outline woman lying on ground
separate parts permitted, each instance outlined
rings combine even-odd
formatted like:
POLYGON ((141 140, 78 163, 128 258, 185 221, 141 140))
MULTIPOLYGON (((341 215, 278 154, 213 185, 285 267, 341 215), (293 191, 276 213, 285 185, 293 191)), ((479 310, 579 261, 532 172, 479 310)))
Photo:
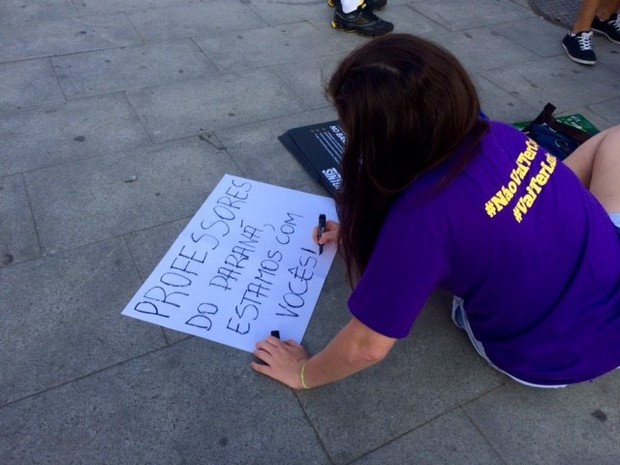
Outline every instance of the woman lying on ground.
POLYGON ((354 289, 348 303, 352 319, 322 351, 310 358, 300 344, 271 337, 258 344, 255 355, 267 365, 252 363, 254 369, 295 389, 317 387, 346 378, 384 359, 398 339, 405 338, 432 292, 439 286, 454 294, 452 320, 468 333, 477 351, 494 367, 518 381, 535 387, 559 387, 592 379, 620 367, 620 126, 605 131, 587 141, 562 163, 517 130, 505 124, 480 118, 480 104, 471 80, 453 55, 428 41, 408 35, 394 34, 371 41, 345 58, 327 86, 348 139, 342 163, 343 188, 336 202, 340 224, 330 221, 320 243, 339 245, 354 289))

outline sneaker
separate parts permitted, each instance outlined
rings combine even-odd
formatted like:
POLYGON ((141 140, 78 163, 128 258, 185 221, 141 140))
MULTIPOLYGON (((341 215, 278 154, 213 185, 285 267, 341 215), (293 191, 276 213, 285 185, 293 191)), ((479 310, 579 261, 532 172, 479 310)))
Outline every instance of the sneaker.
POLYGON ((587 65, 594 65, 596 62, 596 56, 592 48, 592 31, 586 31, 580 32, 574 35, 569 31, 562 41, 562 45, 570 59, 575 62, 587 65))
POLYGON ((341 6, 337 5, 334 12, 333 19, 331 24, 333 28, 350 32, 354 32, 364 36, 374 37, 387 34, 393 30, 394 25, 377 17, 367 5, 368 4, 364 3, 351 13, 344 13, 341 6))
POLYGON ((617 44, 620 44, 620 20, 617 13, 613 15, 607 20, 603 21, 598 19, 598 17, 595 17, 591 27, 592 31, 601 34, 605 36, 611 41, 617 44))
MULTIPOLYGON (((366 0, 367 6, 370 10, 375 11, 380 10, 386 6, 387 2, 387 0, 366 0)), ((329 7, 334 8, 338 5, 338 7, 341 3, 341 0, 328 0, 327 2, 329 7)))

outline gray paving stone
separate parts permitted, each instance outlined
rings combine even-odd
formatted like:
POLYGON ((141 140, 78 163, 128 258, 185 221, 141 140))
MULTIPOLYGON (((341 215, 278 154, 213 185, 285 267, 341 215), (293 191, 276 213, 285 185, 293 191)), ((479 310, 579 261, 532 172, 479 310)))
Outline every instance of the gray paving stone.
POLYGON ((482 110, 492 119, 502 121, 509 123, 531 120, 536 117, 543 107, 537 108, 524 102, 515 96, 479 75, 471 75, 474 81, 479 94, 482 110))
POLYGON ((342 59, 346 54, 343 53, 327 57, 322 57, 311 60, 292 61, 269 68, 310 107, 314 109, 323 108, 332 104, 326 99, 325 89, 329 79, 342 59))
POLYGON ((540 56, 549 57, 565 53, 559 44, 566 33, 565 29, 555 24, 549 22, 540 17, 530 18, 529 17, 507 23, 503 22, 495 25, 490 25, 487 27, 496 33, 529 50, 540 56))
MULTIPOLYGON (((592 111, 601 116, 607 120, 613 125, 620 124, 620 97, 616 97, 608 99, 606 98, 598 103, 591 104, 589 107, 592 111)), ((601 126, 599 126, 600 129, 605 129, 601 126)))
POLYGON ((50 16, 38 19, 18 21, 3 25, 0 29, 0 42, 3 46, 0 50, 0 62, 73 53, 94 50, 139 44, 141 40, 125 16, 121 15, 100 16, 55 18, 50 16))
POLYGON ((454 54, 465 68, 471 73, 476 72, 480 73, 495 69, 501 69, 516 63, 529 63, 532 58, 537 57, 534 53, 485 28, 478 28, 465 31, 435 36, 434 39, 454 54))
POLYGON ((19 110, 0 113, 0 139, 2 146, 2 157, 0 157, 0 176, 91 157, 104 153, 119 151, 151 143, 147 133, 123 94, 115 94, 76 100, 65 104, 42 106, 27 110, 19 110))
POLYGON ((394 32, 399 33, 407 33, 428 39, 432 39, 432 36, 449 32, 449 29, 427 17, 423 13, 415 8, 415 4, 406 4, 398 5, 393 2, 389 2, 387 7, 383 10, 379 11, 378 14, 381 18, 394 24, 394 32))
POLYGON ((191 40, 183 40, 143 46, 126 47, 64 56, 51 59, 65 94, 70 99, 91 95, 102 94, 131 89, 218 73, 217 69, 204 55, 191 40))
POLYGON ((0 24, 3 24, 26 20, 37 21, 42 19, 59 18, 64 18, 68 16, 77 16, 77 10, 71 0, 37 0, 36 2, 23 0, 3 0, 0 4, 0 24))
POLYGON ((118 154, 86 160, 82 162, 39 170, 27 173, 26 180, 30 193, 33 212, 43 250, 52 251, 71 248, 191 216, 204 202, 213 188, 225 173, 239 174, 227 154, 201 141, 197 137, 156 146, 142 148, 126 154, 118 154))
POLYGON ((321 15, 319 18, 315 18, 311 21, 308 21, 319 31, 323 34, 325 38, 337 42, 348 51, 352 50, 368 42, 368 38, 352 33, 348 33, 334 29, 331 25, 332 16, 332 12, 328 11, 326 16, 321 15))
POLYGON ((232 2, 228 0, 212 0, 205 3, 166 8, 148 9, 141 11, 130 12, 126 15, 134 25, 139 34, 146 40, 150 42, 196 37, 213 37, 232 31, 242 31, 268 25, 251 10, 248 5, 243 2, 232 2))
POLYGON ((224 71, 235 71, 300 60, 309 60, 346 51, 337 42, 333 42, 318 34, 316 28, 306 22, 263 28, 257 28, 241 32, 233 32, 213 38, 204 38, 195 41, 204 50, 206 55, 224 71))
MULTIPOLYGON (((422 0, 413 0, 409 3, 416 9, 431 19, 454 31, 511 21, 534 16, 530 9, 517 5, 510 0, 475 0, 464 2, 449 0, 441 0, 430 2, 422 0)), ((477 45, 484 47, 488 43, 481 43, 477 45)))
POLYGON ((183 4, 196 5, 200 4, 200 0, 75 0, 76 8, 83 14, 93 14, 123 12, 140 9, 155 9, 183 4))
MULTIPOLYGON (((315 182, 302 166, 277 138, 288 130, 297 127, 329 121, 337 119, 335 112, 331 107, 318 111, 283 117, 252 125, 218 131, 215 133, 228 152, 247 178, 295 189, 299 189, 305 184, 315 182)), ((325 191, 320 193, 325 196, 325 191)))
POLYGON ((609 68, 601 66, 587 67, 571 62, 565 55, 543 59, 538 59, 525 63, 520 63, 501 69, 494 69, 485 73, 488 79, 520 99, 534 106, 542 108, 546 103, 551 102, 561 111, 565 108, 573 108, 587 105, 593 101, 599 101, 603 98, 608 99, 613 99, 620 96, 620 83, 617 79, 617 74, 612 72, 609 68))
POLYGON ((619 373, 614 373, 606 380, 582 384, 559 390, 545 390, 530 388, 513 383, 479 398, 466 405, 464 409, 480 431, 509 464, 530 465, 560 464, 565 465, 614 465, 620 462, 620 410, 617 400, 617 393, 619 373))
MULTIPOLYGON (((602 424, 605 433, 616 446, 620 444, 620 408, 617 402, 617 394, 620 388, 620 371, 616 371, 599 378, 593 384, 596 390, 594 397, 596 401, 596 409, 589 413, 602 424)), ((590 391, 584 391, 587 395, 590 391)))
POLYGON ((142 230, 133 231, 124 236, 128 246, 137 265, 141 277, 143 281, 148 277, 171 246, 175 240, 190 220, 192 216, 142 230))
MULTIPOLYGON (((7 267, 1 269, 0 299, 4 323, 0 327, 0 339, 5 350, 0 351, 0 364, 3 368, 3 375, 0 379, 0 406, 81 377, 162 346, 165 342, 159 328, 143 325, 120 316, 120 312, 140 283, 128 250, 120 240, 110 240, 61 254, 7 267)), ((7 418, 4 410, 0 418, 7 418)), ((2 463, 19 463, 1 460, 2 463)))
POLYGON ((0 64, 0 81, 2 85, 0 89, 0 112, 35 105, 64 102, 64 96, 55 75, 49 59, 35 60, 0 64))
POLYGON ((15 404, 3 408, 0 417, 0 462, 7 464, 50 464, 88 463, 93 465, 132 464, 168 465, 173 464, 293 464, 328 465, 329 461, 311 426, 291 391, 280 387, 250 370, 250 354, 192 337, 165 350, 155 352, 15 404))
POLYGON ((15 263, 37 257, 40 253, 39 244, 26 190, 22 175, 16 175, 0 178, 0 268, 15 263))
POLYGON ((202 130, 208 132, 252 123, 292 113, 297 113, 305 109, 305 105, 271 73, 265 70, 258 70, 237 74, 228 74, 157 86, 126 92, 129 98, 147 129, 156 143, 198 134, 202 130))
POLYGON ((475 464, 480 465, 505 465, 505 463, 474 427, 467 417, 459 408, 443 415, 423 426, 401 437, 359 460, 355 461, 352 465, 400 465, 408 463, 435 465, 475 464))
MULTIPOLYGON (((451 300, 447 294, 437 293, 431 299, 417 322, 409 338, 399 342, 390 355, 379 365, 339 383, 299 394, 300 400, 332 460, 338 464, 348 463, 417 428, 432 419, 481 394, 505 382, 506 378, 487 366, 470 345, 467 337, 452 324, 449 315, 451 300)), ((347 291, 343 285, 336 289, 324 291, 304 340, 312 353, 326 343, 349 318, 346 308, 347 291)))
POLYGON ((600 67, 609 68, 617 74, 620 73, 620 45, 612 43, 602 36, 598 35, 594 35, 594 47, 597 57, 597 63, 600 67))
POLYGON ((327 6, 327 0, 289 0, 285 2, 267 1, 253 2, 247 1, 249 8, 270 25, 279 25, 292 23, 296 23, 302 21, 319 22, 329 22, 333 14, 333 10, 327 6))

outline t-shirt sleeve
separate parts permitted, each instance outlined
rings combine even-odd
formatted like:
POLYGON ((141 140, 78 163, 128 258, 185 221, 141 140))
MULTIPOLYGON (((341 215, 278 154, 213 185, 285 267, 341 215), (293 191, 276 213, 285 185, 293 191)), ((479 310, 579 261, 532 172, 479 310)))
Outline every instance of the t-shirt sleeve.
POLYGON ((368 265, 359 282, 349 299, 348 306, 353 316, 370 328, 388 337, 397 338, 407 337, 415 320, 431 294, 448 274, 449 268, 445 253, 439 246, 435 238, 421 227, 416 227, 415 222, 399 213, 389 216, 380 233, 368 265))

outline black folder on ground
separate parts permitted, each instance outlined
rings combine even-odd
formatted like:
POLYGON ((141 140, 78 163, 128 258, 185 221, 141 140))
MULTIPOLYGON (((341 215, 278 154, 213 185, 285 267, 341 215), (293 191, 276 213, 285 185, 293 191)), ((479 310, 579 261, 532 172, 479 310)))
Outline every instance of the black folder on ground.
POLYGON ((346 138, 337 120, 324 123, 295 128, 289 130, 278 138, 281 142, 295 157, 315 180, 317 180, 333 198, 341 184, 340 163, 343 155, 346 138))
MULTIPOLYGON (((342 183, 340 167, 346 139, 338 120, 290 129, 278 138, 281 142, 296 158, 313 178, 321 184, 333 198, 342 183)), ((558 121, 575 127, 593 135, 600 131, 580 114, 556 117, 558 121)), ((523 122, 513 123, 513 127, 522 130, 531 122, 523 122)), ((489 119, 483 112, 482 117, 489 119)))

